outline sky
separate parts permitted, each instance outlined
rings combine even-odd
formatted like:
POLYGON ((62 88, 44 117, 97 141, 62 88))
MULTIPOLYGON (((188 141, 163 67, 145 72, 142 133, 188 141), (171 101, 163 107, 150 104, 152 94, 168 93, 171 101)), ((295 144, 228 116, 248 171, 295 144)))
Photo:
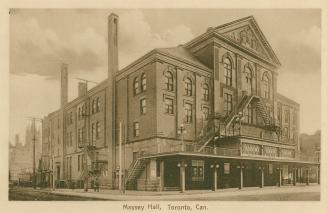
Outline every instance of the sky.
POLYGON ((20 134, 20 139, 24 141, 25 126, 30 122, 26 118, 32 116, 41 118, 51 112, 58 109, 60 104, 60 66, 63 62, 69 65, 69 101, 77 96, 77 78, 85 78, 99 83, 107 77, 107 24, 108 16, 112 11, 119 16, 119 67, 122 68, 148 52, 155 48, 176 46, 182 44, 203 33, 210 27, 214 27, 252 14, 281 62, 282 66, 279 70, 277 88, 280 93, 300 103, 300 133, 312 134, 321 128, 321 15, 319 9, 182 9, 138 9, 134 10, 86 9, 16 9, 11 12, 10 21, 10 140, 13 144, 15 134, 20 134))

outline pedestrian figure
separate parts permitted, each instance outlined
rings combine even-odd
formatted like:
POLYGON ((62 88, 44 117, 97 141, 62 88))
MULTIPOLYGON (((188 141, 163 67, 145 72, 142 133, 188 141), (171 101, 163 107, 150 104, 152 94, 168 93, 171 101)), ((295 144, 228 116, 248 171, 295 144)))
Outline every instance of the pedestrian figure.
POLYGON ((95 191, 98 191, 99 193, 99 183, 100 185, 99 180, 96 176, 95 183, 95 191))

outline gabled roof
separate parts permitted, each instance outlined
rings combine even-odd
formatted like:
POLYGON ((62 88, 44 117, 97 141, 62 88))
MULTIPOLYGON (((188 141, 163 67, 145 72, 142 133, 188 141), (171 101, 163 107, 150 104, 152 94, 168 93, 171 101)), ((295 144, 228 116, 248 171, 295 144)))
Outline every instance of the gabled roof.
POLYGON ((299 103, 279 93, 277 93, 277 100, 278 100, 284 103, 284 104, 288 104, 298 106, 299 108, 300 104, 299 103))
POLYGON ((182 45, 179 45, 179 46, 167 48, 159 48, 155 50, 159 52, 160 53, 165 54, 169 56, 175 57, 183 60, 197 66, 202 69, 206 70, 210 69, 201 62, 182 45))
POLYGON ((188 42, 184 46, 188 49, 194 47, 203 42, 213 37, 217 38, 240 48, 247 53, 251 54, 264 60, 278 67, 281 65, 279 60, 258 25, 253 16, 249 16, 244 18, 243 18, 221 25, 214 28, 208 28, 207 32, 195 38, 188 42))
POLYGON ((249 16, 244 18, 243 18, 221 25, 215 28, 215 31, 222 35, 246 48, 255 52, 263 56, 267 55, 268 59, 272 60, 275 64, 282 65, 273 50, 260 28, 258 24, 253 16, 249 16), (244 36, 244 42, 241 37, 241 36, 244 36))

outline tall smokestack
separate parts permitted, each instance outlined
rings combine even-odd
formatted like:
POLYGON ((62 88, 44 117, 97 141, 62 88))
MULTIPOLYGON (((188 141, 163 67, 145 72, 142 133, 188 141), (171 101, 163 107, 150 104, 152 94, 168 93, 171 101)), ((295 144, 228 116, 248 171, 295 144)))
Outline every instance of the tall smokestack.
POLYGON ((61 66, 61 97, 60 101, 61 103, 61 107, 62 109, 64 105, 68 103, 68 64, 64 64, 64 62, 61 66))
POLYGON ((115 181, 115 177, 114 172, 116 167, 115 154, 115 138, 115 132, 116 134, 115 127, 115 77, 118 70, 118 15, 111 13, 108 18, 108 84, 107 91, 106 95, 107 103, 106 109, 108 113, 108 116, 106 116, 108 126, 106 128, 110 131, 105 131, 107 132, 108 158, 108 173, 112 175, 110 179, 111 179, 111 183, 114 187, 115 181))
POLYGON ((108 76, 110 79, 110 76, 115 76, 115 75, 118 70, 118 17, 116 14, 112 13, 109 15, 108 26, 108 76))

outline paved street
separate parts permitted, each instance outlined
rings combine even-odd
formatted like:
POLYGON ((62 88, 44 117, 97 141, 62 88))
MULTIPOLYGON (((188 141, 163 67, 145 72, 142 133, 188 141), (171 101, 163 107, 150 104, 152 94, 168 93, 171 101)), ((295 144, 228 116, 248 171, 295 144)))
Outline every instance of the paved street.
POLYGON ((9 190, 9 200, 12 201, 76 201, 97 200, 104 200, 106 199, 96 198, 85 197, 79 196, 75 196, 59 194, 53 194, 49 191, 43 190, 45 191, 35 190, 34 190, 30 188, 15 188, 9 190))
POLYGON ((15 188, 10 190, 9 195, 9 200, 71 200, 69 201, 80 200, 138 200, 185 200, 183 201, 191 200, 210 201, 208 200, 227 201, 320 201, 320 185, 313 185, 311 186, 298 186, 294 187, 290 186, 286 186, 281 188, 275 187, 265 187, 264 189, 256 188, 246 188, 242 190, 234 189, 228 189, 215 192, 205 190, 198 190, 188 191, 182 194, 178 192, 155 192, 133 191, 126 191, 126 195, 121 195, 117 190, 109 190, 97 192, 90 191, 86 193, 81 190, 57 189, 55 192, 48 189, 44 190, 35 190, 28 188, 15 188))

